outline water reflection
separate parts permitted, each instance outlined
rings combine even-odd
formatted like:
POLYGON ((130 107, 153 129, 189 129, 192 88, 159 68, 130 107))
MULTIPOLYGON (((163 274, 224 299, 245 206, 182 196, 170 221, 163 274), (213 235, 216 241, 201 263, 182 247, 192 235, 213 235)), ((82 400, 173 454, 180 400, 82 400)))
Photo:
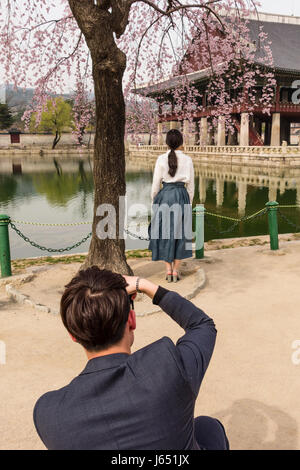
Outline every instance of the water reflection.
POLYGON ((4 205, 8 202, 13 200, 15 198, 17 190, 17 179, 13 176, 0 174, 0 205, 4 205))
MULTIPOLYGON (((91 221, 93 212, 93 189, 92 160, 83 157, 58 159, 30 159, 20 162, 13 158, 0 158, 0 213, 6 213, 15 220, 55 223, 69 223, 81 221, 91 221), (20 171, 14 173, 17 164, 20 171)), ((194 204, 201 203, 210 211, 233 217, 241 217, 255 212, 264 207, 265 203, 270 200, 276 200, 282 204, 300 204, 300 169, 263 168, 239 166, 199 164, 195 161, 195 193, 194 204)), ((128 208, 135 204, 144 204, 150 210, 150 192, 155 159, 129 159, 126 166, 127 174, 127 192, 128 208)), ((88 233, 90 226, 86 225, 70 229, 51 230, 29 226, 21 227, 28 236, 49 247, 63 247, 77 241, 88 233)), ((226 234, 222 234, 230 225, 227 220, 215 219, 207 219, 205 239, 268 234, 267 220, 265 216, 250 223, 243 223, 226 234)), ((13 257, 40 256, 41 252, 19 240, 12 233, 13 257)), ((126 241, 128 248, 147 248, 147 242, 130 239, 126 241)), ((300 225, 299 210, 290 210, 285 213, 295 223, 300 225)), ((291 232, 291 227, 280 220, 280 233, 291 232)), ((79 252, 86 251, 89 247, 87 242, 75 251, 79 252)))
MULTIPOLYGON (((237 218, 252 214, 263 208, 268 201, 276 201, 283 205, 300 205, 300 168, 286 168, 254 167, 238 165, 224 165, 201 163, 194 160, 195 176, 195 189, 194 206, 198 203, 204 204, 207 210, 227 216, 237 218)), ((242 236, 262 235, 268 233, 268 224, 265 216, 246 223, 242 223, 232 231, 225 233, 231 223, 225 220, 206 218, 207 222, 205 229, 205 241, 215 238, 224 238, 242 236)), ((150 158, 129 159, 127 166, 129 172, 132 167, 136 170, 153 172, 156 158, 150 158)), ((300 225, 300 209, 285 209, 285 215, 295 224, 300 225)), ((281 233, 288 233, 293 231, 293 227, 279 218, 279 229, 281 233)))
MULTIPOLYGON (((259 167, 208 164, 195 161, 194 163, 196 182, 196 202, 205 203, 211 190, 215 193, 215 207, 220 207, 224 206, 224 199, 227 183, 227 191, 229 185, 236 190, 230 189, 236 194, 238 202, 238 212, 244 213, 248 204, 247 199, 249 192, 253 191, 258 195, 260 190, 267 188, 268 192, 267 196, 263 198, 264 202, 271 200, 276 200, 288 194, 289 203, 293 203, 290 199, 293 194, 288 192, 293 190, 294 202, 300 202, 300 168, 286 169, 279 168, 259 167), (213 187, 210 186, 213 180, 213 187)), ((155 163, 155 159, 146 160, 141 158, 138 161, 129 159, 127 167, 129 171, 134 166, 135 170, 139 170, 153 172, 155 163)), ((258 200, 263 199, 259 196, 258 200)), ((225 210, 227 205, 225 204, 225 210)))

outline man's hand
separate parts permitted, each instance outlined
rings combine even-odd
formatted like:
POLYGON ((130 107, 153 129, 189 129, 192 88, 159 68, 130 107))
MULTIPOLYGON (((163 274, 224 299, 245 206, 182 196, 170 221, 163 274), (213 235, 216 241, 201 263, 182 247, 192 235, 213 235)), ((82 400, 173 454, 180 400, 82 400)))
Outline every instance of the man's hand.
MULTIPOLYGON (((139 290, 147 295, 152 299, 154 296, 159 286, 146 279, 142 278, 140 278, 139 283, 139 290)), ((136 276, 124 276, 125 279, 128 285, 126 289, 129 295, 130 294, 136 293, 136 284, 138 277, 136 276)))
POLYGON ((123 278, 124 277, 128 285, 127 285, 126 289, 129 295, 130 294, 136 293, 136 284, 138 277, 136 276, 125 276, 124 274, 123 278))

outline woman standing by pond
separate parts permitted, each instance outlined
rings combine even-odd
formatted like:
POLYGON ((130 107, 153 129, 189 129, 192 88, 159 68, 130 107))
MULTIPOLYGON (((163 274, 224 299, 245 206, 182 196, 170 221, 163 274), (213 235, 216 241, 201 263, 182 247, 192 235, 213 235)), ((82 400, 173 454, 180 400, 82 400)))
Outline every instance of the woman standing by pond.
POLYGON ((182 259, 192 257, 192 205, 194 194, 194 169, 192 159, 183 153, 183 137, 179 130, 173 129, 168 132, 166 138, 166 143, 170 150, 166 153, 159 156, 156 162, 153 178, 151 195, 153 206, 153 213, 149 231, 150 241, 149 248, 152 252, 152 261, 164 260, 166 264, 166 279, 170 282, 172 281, 177 282, 180 278, 179 270, 182 259), (161 182, 163 186, 161 189, 161 182))

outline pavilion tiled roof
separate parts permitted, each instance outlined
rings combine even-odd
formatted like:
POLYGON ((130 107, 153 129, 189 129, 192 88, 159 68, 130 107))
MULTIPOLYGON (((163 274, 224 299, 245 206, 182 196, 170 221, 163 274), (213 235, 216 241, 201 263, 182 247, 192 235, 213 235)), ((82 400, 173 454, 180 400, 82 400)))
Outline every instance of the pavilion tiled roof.
MULTIPOLYGON (((277 71, 300 74, 300 23, 296 24, 281 22, 263 21, 251 19, 248 23, 248 27, 253 41, 258 42, 258 35, 262 26, 264 32, 268 34, 268 39, 271 43, 271 48, 273 56, 274 66, 277 71)), ((145 95, 158 93, 176 87, 183 78, 179 76, 170 77, 157 83, 140 87, 135 91, 139 94, 145 95)), ((208 78, 210 69, 203 69, 187 75, 188 80, 194 83, 204 80, 208 78)), ((258 64, 263 61, 262 51, 258 48, 256 56, 258 64)))
POLYGON ((250 20, 248 26, 254 41, 258 35, 260 26, 263 26, 263 31, 267 33, 268 37, 268 41, 272 42, 271 46, 275 69, 300 72, 300 24, 289 24, 274 22, 250 20))

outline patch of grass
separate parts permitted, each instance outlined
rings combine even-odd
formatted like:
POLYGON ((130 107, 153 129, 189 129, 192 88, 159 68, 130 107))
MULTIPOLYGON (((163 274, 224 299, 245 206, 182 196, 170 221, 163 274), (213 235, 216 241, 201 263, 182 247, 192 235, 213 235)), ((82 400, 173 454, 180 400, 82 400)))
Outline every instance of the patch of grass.
POLYGON ((75 256, 64 257, 60 257, 56 258, 48 256, 49 257, 34 259, 18 259, 11 262, 13 274, 18 274, 26 269, 26 268, 34 266, 41 266, 49 264, 56 264, 61 263, 65 264, 76 263, 76 262, 81 263, 85 262, 86 256, 82 255, 73 255, 75 256))
MULTIPOLYGON (((19 274, 23 272, 26 268, 34 266, 38 266, 58 264, 84 263, 86 256, 84 255, 71 255, 73 256, 53 257, 49 256, 41 258, 33 259, 18 259, 11 262, 13 274, 19 274)), ((146 249, 144 250, 130 250, 126 252, 126 258, 147 258, 151 256, 151 252, 146 249)))
POLYGON ((245 240, 243 239, 237 240, 230 244, 218 244, 218 241, 212 242, 214 243, 206 242, 208 247, 209 246, 216 250, 227 249, 231 249, 239 247, 258 246, 266 245, 270 242, 259 238, 254 238, 256 239, 249 240, 245 240))
POLYGON ((249 242, 249 246, 261 245, 265 245, 269 243, 269 241, 263 241, 259 239, 254 239, 249 242))
POLYGON ((146 258, 151 257, 151 251, 147 249, 143 249, 145 250, 130 250, 126 252, 126 257, 129 258, 146 258))

